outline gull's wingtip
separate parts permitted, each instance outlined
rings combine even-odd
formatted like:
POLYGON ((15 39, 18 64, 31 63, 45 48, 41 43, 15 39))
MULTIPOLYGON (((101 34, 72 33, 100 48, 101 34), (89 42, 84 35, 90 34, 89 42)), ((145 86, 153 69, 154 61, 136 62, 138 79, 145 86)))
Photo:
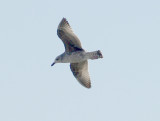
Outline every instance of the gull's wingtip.
POLYGON ((89 89, 91 88, 91 85, 85 86, 88 90, 89 89))
POLYGON ((68 20, 64 17, 63 16, 62 20, 65 19, 63 20, 68 20))
POLYGON ((59 28, 63 27, 61 28, 65 27, 63 28, 67 27, 65 28, 70 28, 71 30, 71 28, 66 18, 64 17, 63 17, 58 27, 59 28))

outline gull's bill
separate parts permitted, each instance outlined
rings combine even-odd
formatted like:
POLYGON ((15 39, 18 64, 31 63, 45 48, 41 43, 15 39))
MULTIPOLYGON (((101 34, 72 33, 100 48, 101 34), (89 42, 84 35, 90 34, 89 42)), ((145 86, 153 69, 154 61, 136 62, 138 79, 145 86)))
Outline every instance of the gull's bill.
POLYGON ((56 63, 54 62, 50 65, 52 66, 56 63))

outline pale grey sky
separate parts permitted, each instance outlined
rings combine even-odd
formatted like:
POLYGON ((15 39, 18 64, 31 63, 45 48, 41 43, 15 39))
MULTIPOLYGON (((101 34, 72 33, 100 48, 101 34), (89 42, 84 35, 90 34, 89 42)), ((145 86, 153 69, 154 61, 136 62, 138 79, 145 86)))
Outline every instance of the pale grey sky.
POLYGON ((0 3, 0 88, 0 121, 160 121, 160 2, 157 0, 136 0, 132 1, 126 0, 115 0, 111 1, 103 0, 81 0, 77 1, 73 0, 22 0, 1 0, 0 3), (74 32, 80 38, 83 48, 87 51, 101 50, 103 54, 104 58, 99 60, 89 61, 89 71, 92 83, 92 89, 87 89, 81 86, 73 76, 71 72, 68 64, 57 64, 52 67, 50 66, 56 56, 64 52, 64 47, 56 32, 59 23, 63 17, 67 18, 74 32))

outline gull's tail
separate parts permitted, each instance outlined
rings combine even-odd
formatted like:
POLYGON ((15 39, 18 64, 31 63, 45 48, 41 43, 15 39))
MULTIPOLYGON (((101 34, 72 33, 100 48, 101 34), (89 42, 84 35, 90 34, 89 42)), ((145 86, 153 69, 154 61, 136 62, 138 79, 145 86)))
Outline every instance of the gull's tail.
POLYGON ((103 58, 103 56, 100 50, 97 51, 89 52, 87 54, 89 57, 89 59, 94 59, 103 58))

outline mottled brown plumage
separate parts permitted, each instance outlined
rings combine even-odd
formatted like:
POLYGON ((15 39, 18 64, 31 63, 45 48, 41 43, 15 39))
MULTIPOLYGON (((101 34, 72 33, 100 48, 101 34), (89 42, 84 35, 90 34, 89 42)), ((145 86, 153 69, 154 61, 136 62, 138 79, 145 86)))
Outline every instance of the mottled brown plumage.
POLYGON ((65 18, 63 18, 60 23, 57 30, 57 34, 60 39, 61 39, 64 44, 65 48, 65 52, 57 57, 54 62, 51 66, 52 66, 56 63, 70 63, 70 68, 72 72, 75 77, 84 87, 89 88, 91 87, 91 83, 88 70, 88 59, 94 59, 103 58, 103 57, 100 51, 89 52, 85 52, 82 47, 81 44, 80 40, 78 38, 73 32, 68 22, 65 18))
MULTIPOLYGON (((83 51, 80 40, 78 38, 73 32, 68 22, 65 18, 63 18, 60 23, 57 30, 57 34, 59 38, 63 41, 65 48, 65 52, 73 52, 77 50, 77 48, 82 49, 83 51)), ((89 88, 91 87, 90 76, 89 78, 88 67, 88 61, 82 61, 84 62, 76 63, 71 63, 70 66, 72 72, 75 77, 80 83, 81 84, 86 87, 89 88)))

